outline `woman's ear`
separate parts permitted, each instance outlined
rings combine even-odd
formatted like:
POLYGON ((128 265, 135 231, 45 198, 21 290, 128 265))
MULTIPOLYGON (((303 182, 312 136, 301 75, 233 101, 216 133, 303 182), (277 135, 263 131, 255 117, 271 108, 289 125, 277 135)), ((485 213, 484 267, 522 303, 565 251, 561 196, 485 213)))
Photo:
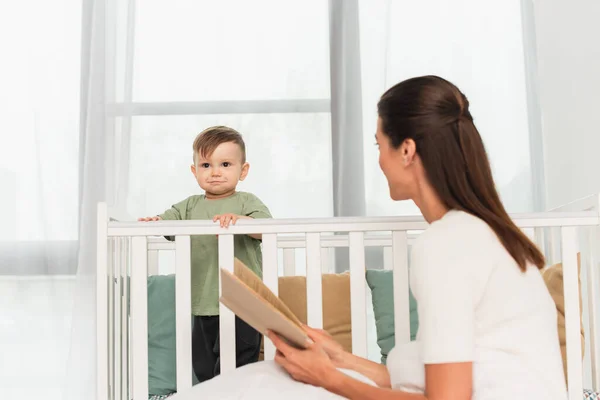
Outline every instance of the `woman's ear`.
POLYGON ((416 153, 416 144, 413 139, 406 139, 403 143, 401 147, 401 149, 404 165, 407 166, 413 163, 416 153))

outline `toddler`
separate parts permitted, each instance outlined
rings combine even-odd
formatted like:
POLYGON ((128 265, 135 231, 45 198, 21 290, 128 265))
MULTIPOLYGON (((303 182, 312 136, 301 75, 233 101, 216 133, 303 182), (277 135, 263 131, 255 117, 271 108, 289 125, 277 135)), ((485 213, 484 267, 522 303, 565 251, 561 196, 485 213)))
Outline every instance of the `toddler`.
MULTIPOLYGON (((190 169, 200 187, 204 190, 204 194, 191 196, 173 206, 161 215, 139 219, 143 221, 172 220, 208 220, 218 221, 222 227, 226 227, 240 219, 257 218, 272 218, 268 209, 254 194, 236 191, 238 183, 246 178, 250 165, 246 162, 245 145, 241 135, 234 129, 222 126, 207 128, 197 136, 193 144, 193 164, 190 169)), ((194 318, 192 337, 192 356, 194 373, 200 382, 207 381, 220 373, 218 280, 219 278, 217 237, 211 234, 191 237, 191 283, 192 311, 194 318)), ((238 367, 258 361, 262 335, 236 316, 235 322, 236 332, 236 358, 238 367)), ((235 256, 262 278, 262 268, 261 235, 234 235, 234 248, 235 256)))

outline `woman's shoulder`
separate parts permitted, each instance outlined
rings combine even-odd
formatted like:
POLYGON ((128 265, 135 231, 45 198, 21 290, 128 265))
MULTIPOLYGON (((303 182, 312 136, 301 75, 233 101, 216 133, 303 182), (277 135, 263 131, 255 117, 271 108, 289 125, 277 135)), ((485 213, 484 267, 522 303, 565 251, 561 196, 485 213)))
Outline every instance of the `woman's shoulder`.
POLYGON ((436 283, 442 286, 447 285, 453 286, 453 291, 460 290, 467 290, 480 292, 473 287, 482 287, 501 260, 503 247, 492 229, 481 219, 468 213, 460 211, 450 211, 441 219, 433 223, 418 237, 413 246, 411 254, 411 283, 415 297, 422 294, 424 286, 429 289, 437 288, 436 283))
POLYGON ((473 263, 480 255, 487 258, 497 253, 502 246, 493 230, 482 219, 463 211, 451 210, 441 219, 432 223, 424 232, 419 235, 414 244, 412 252, 416 259, 425 254, 429 258, 433 257, 447 259, 470 259, 473 263))
POLYGON ((467 212, 455 210, 449 210, 441 219, 431 223, 427 229, 419 236, 418 241, 425 242, 429 244, 437 242, 447 243, 450 242, 462 242, 466 240, 478 242, 484 242, 496 239, 495 234, 488 224, 481 219, 467 212))

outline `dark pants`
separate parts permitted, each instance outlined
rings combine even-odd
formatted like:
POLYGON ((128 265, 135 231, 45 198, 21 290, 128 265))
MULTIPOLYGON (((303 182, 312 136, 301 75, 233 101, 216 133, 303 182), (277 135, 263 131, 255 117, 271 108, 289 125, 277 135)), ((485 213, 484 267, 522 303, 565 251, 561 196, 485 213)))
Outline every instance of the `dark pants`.
MULTIPOLYGON (((192 359, 194 372, 199 382, 203 382, 220 374, 220 351, 219 328, 219 316, 195 316, 192 337, 192 359)), ((238 367, 258 361, 262 336, 259 332, 243 321, 236 316, 235 321, 236 353, 236 365, 238 367)))

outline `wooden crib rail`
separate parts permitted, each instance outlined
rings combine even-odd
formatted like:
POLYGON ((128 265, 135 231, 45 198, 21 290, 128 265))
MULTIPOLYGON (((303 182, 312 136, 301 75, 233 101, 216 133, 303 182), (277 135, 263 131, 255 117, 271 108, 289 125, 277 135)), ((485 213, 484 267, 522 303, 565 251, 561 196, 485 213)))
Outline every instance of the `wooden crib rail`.
MULTIPOLYGON (((594 334, 586 335, 586 343, 589 347, 588 349, 591 374, 591 383, 595 391, 600 391, 600 339, 598 336, 600 332, 600 273, 599 269, 600 263, 600 228, 591 228, 590 233, 582 241, 582 252, 585 256, 582 268, 586 277, 585 281, 587 292, 587 331, 594 334)), ((594 194, 576 200, 561 206, 553 208, 551 212, 576 212, 583 211, 600 212, 600 194, 594 194)), ((549 238, 548 242, 550 256, 555 260, 560 259, 561 248, 555 231, 549 238)))
MULTIPOLYGON (((388 218, 351 218, 243 220, 225 230, 208 221, 159 221, 151 223, 109 221, 106 204, 98 204, 97 296, 98 399, 140 399, 148 396, 147 276, 158 258, 158 252, 164 250, 175 251, 177 387, 180 391, 192 387, 191 347, 190 236, 195 235, 218 235, 219 266, 233 272, 234 248, 234 234, 263 234, 263 280, 272 291, 278 292, 278 251, 282 250, 286 275, 296 273, 292 260, 295 249, 304 249, 306 257, 307 318, 310 325, 321 328, 323 323, 321 278, 326 251, 335 248, 348 248, 351 292, 352 346, 355 354, 365 357, 367 353, 366 289, 365 284, 365 248, 380 247, 384 249, 384 268, 394 270, 394 303, 396 339, 398 343, 410 341, 408 281, 408 248, 418 233, 428 226, 421 217, 388 218), (161 236, 175 236, 175 243, 164 241, 161 236), (130 297, 122 296, 130 281, 130 297)), ((564 281, 568 359, 569 393, 581 396, 582 380, 581 349, 579 343, 579 293, 577 269, 578 229, 585 227, 596 230, 600 224, 598 211, 520 214, 511 216, 532 238, 549 226, 560 231, 564 281)), ((220 304, 221 372, 225 373, 235 368, 235 316, 220 304)), ((265 341, 265 359, 273 359, 274 349, 269 341, 265 341)))

